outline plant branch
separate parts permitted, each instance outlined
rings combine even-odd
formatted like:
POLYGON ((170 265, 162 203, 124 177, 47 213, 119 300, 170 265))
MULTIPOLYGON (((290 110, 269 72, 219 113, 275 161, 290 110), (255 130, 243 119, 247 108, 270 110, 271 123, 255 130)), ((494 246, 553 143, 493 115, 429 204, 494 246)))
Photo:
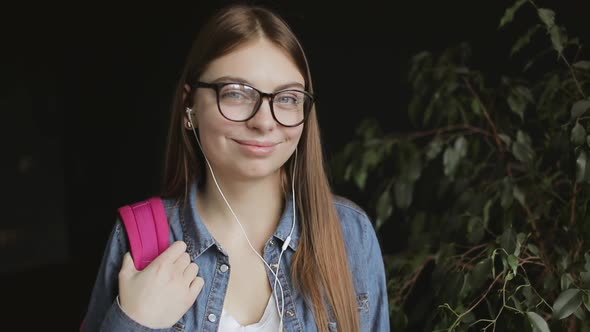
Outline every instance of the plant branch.
POLYGON ((439 135, 439 134, 453 131, 458 130, 466 130, 471 133, 476 133, 481 134, 485 136, 493 136, 489 132, 484 130, 480 128, 469 125, 463 124, 465 125, 452 125, 445 127, 424 131, 414 132, 404 135, 405 138, 410 139, 416 139, 430 136, 439 135))
POLYGON ((423 263, 420 266, 413 274, 410 279, 407 280, 401 288, 399 294, 400 292, 401 298, 401 303, 405 303, 406 300, 414 286, 418 278, 421 274, 424 269, 429 262, 434 260, 435 256, 431 255, 427 256, 423 263))
POLYGON ((569 70, 573 80, 575 83, 578 90, 578 91, 582 97, 583 100, 584 98, 585 100, 586 96, 584 92, 578 79, 577 78, 572 66, 571 65, 567 59, 563 54, 564 53, 560 53, 560 57, 566 64, 569 70))
POLYGON ((578 183, 574 183, 572 190, 571 208, 570 215, 570 227, 574 227, 576 220, 576 205, 577 195, 579 191, 579 188, 578 183))
POLYGON ((465 311, 459 315, 455 321, 449 329, 451 331, 456 327, 457 327, 460 322, 462 318, 472 311, 486 298, 493 287, 500 279, 504 274, 504 272, 500 272, 494 280, 489 286, 488 288, 482 296, 478 299, 476 303, 471 306, 465 311))
POLYGON ((467 87, 472 95, 478 102, 489 124, 492 129, 494 139, 499 150, 502 156, 504 155, 504 148, 502 143, 499 137, 496 125, 492 120, 487 109, 483 103, 480 97, 473 87, 469 80, 464 77, 463 79, 467 87))

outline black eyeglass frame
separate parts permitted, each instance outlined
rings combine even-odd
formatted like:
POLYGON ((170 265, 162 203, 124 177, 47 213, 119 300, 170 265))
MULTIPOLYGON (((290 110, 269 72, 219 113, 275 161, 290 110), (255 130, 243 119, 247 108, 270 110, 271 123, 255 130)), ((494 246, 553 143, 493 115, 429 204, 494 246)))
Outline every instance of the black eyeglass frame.
POLYGON ((279 124, 285 127, 295 127, 300 125, 305 122, 315 101, 313 95, 306 91, 297 89, 285 89, 271 93, 265 93, 248 84, 239 82, 228 82, 210 83, 199 81, 193 86, 197 88, 207 88, 215 90, 218 110, 225 119, 235 122, 245 122, 254 117, 259 110, 265 97, 267 97, 273 119, 279 124), (257 92, 260 96, 256 104, 253 109, 252 114, 243 120, 236 120, 228 118, 223 112, 220 105, 219 91, 224 87, 228 85, 234 85, 236 84, 243 85, 257 92), (273 102, 274 97, 277 95, 289 91, 296 91, 305 94, 310 100, 308 105, 304 105, 303 113, 303 120, 296 124, 290 125, 286 125, 280 122, 277 118, 274 111, 273 102))

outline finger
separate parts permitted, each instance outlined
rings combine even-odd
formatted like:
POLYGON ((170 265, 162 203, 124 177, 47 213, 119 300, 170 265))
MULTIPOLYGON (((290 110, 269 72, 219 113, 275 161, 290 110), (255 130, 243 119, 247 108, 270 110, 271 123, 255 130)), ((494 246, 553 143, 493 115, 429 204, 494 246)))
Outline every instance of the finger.
POLYGON ((176 241, 173 243, 163 252, 153 261, 155 262, 157 261, 162 262, 175 262, 177 258, 185 252, 187 247, 185 242, 183 241, 176 241))
POLYGON ((136 268, 135 267, 133 259, 129 251, 123 257, 122 265, 121 267, 120 274, 125 275, 132 275, 138 272, 136 268))
POLYGON ((190 285, 189 289, 189 293, 191 296, 191 298, 196 299, 197 296, 200 292, 204 284, 204 279, 198 276, 194 278, 190 285))
POLYGON ((198 272, 198 267, 196 263, 190 263, 186 268, 184 271, 183 275, 187 283, 190 283, 197 276, 198 272))
POLYGON ((174 263, 177 266, 183 271, 190 263, 191 262, 190 255, 186 252, 185 252, 179 256, 174 263))

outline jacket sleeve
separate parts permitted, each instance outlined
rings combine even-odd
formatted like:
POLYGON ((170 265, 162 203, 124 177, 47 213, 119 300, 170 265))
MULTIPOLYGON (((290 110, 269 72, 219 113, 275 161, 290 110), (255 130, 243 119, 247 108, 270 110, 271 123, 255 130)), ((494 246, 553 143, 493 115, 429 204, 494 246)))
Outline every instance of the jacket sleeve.
POLYGON ((366 257, 368 264, 369 278, 374 279, 369 281, 374 286, 370 288, 376 293, 370 296, 375 299, 371 305, 369 323, 370 327, 370 331, 390 331, 389 309, 389 305, 385 270, 383 257, 379 242, 374 229, 369 222, 364 232, 366 248, 366 257))
POLYGON ((118 332, 143 331, 171 331, 171 329, 151 329, 138 323, 133 320, 122 311, 118 301, 118 275, 122 265, 122 260, 125 253, 129 250, 126 233, 122 222, 119 218, 115 224, 107 242, 102 259, 91 294, 86 314, 80 329, 81 332, 95 332, 99 331, 118 332))

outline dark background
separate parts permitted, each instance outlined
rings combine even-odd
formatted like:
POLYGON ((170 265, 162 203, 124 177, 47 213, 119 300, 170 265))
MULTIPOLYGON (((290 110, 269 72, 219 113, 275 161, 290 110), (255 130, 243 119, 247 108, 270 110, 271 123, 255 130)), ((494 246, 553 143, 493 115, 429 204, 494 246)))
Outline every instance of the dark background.
MULTIPOLYGON (((171 95, 193 38, 206 17, 228 1, 193 2, 127 5, 99 3, 42 5, 26 3, 4 7, 2 11, 0 102, 1 120, 3 216, 0 225, 0 297, 4 308, 1 328, 76 330, 83 316, 106 241, 116 216, 116 208, 158 193, 171 95)), ((257 1, 281 12, 300 37, 309 58, 318 99, 318 111, 327 161, 353 137, 356 125, 365 117, 376 117, 387 131, 407 131, 406 106, 410 91, 406 79, 409 58, 422 50, 436 52, 465 40, 473 46, 472 66, 483 70, 518 71, 524 63, 521 58, 509 59, 510 45, 536 21, 529 8, 518 13, 516 23, 502 30, 497 29, 500 18, 511 1, 406 1, 389 3, 371 0, 361 2, 257 1)), ((557 22, 565 24, 570 34, 582 37, 587 32, 588 0, 539 3, 557 11, 557 22)), ((363 197, 351 187, 335 183, 335 191, 364 205, 363 197)), ((392 234, 379 234, 384 251, 391 251, 395 237, 395 224, 387 229, 392 234)))

